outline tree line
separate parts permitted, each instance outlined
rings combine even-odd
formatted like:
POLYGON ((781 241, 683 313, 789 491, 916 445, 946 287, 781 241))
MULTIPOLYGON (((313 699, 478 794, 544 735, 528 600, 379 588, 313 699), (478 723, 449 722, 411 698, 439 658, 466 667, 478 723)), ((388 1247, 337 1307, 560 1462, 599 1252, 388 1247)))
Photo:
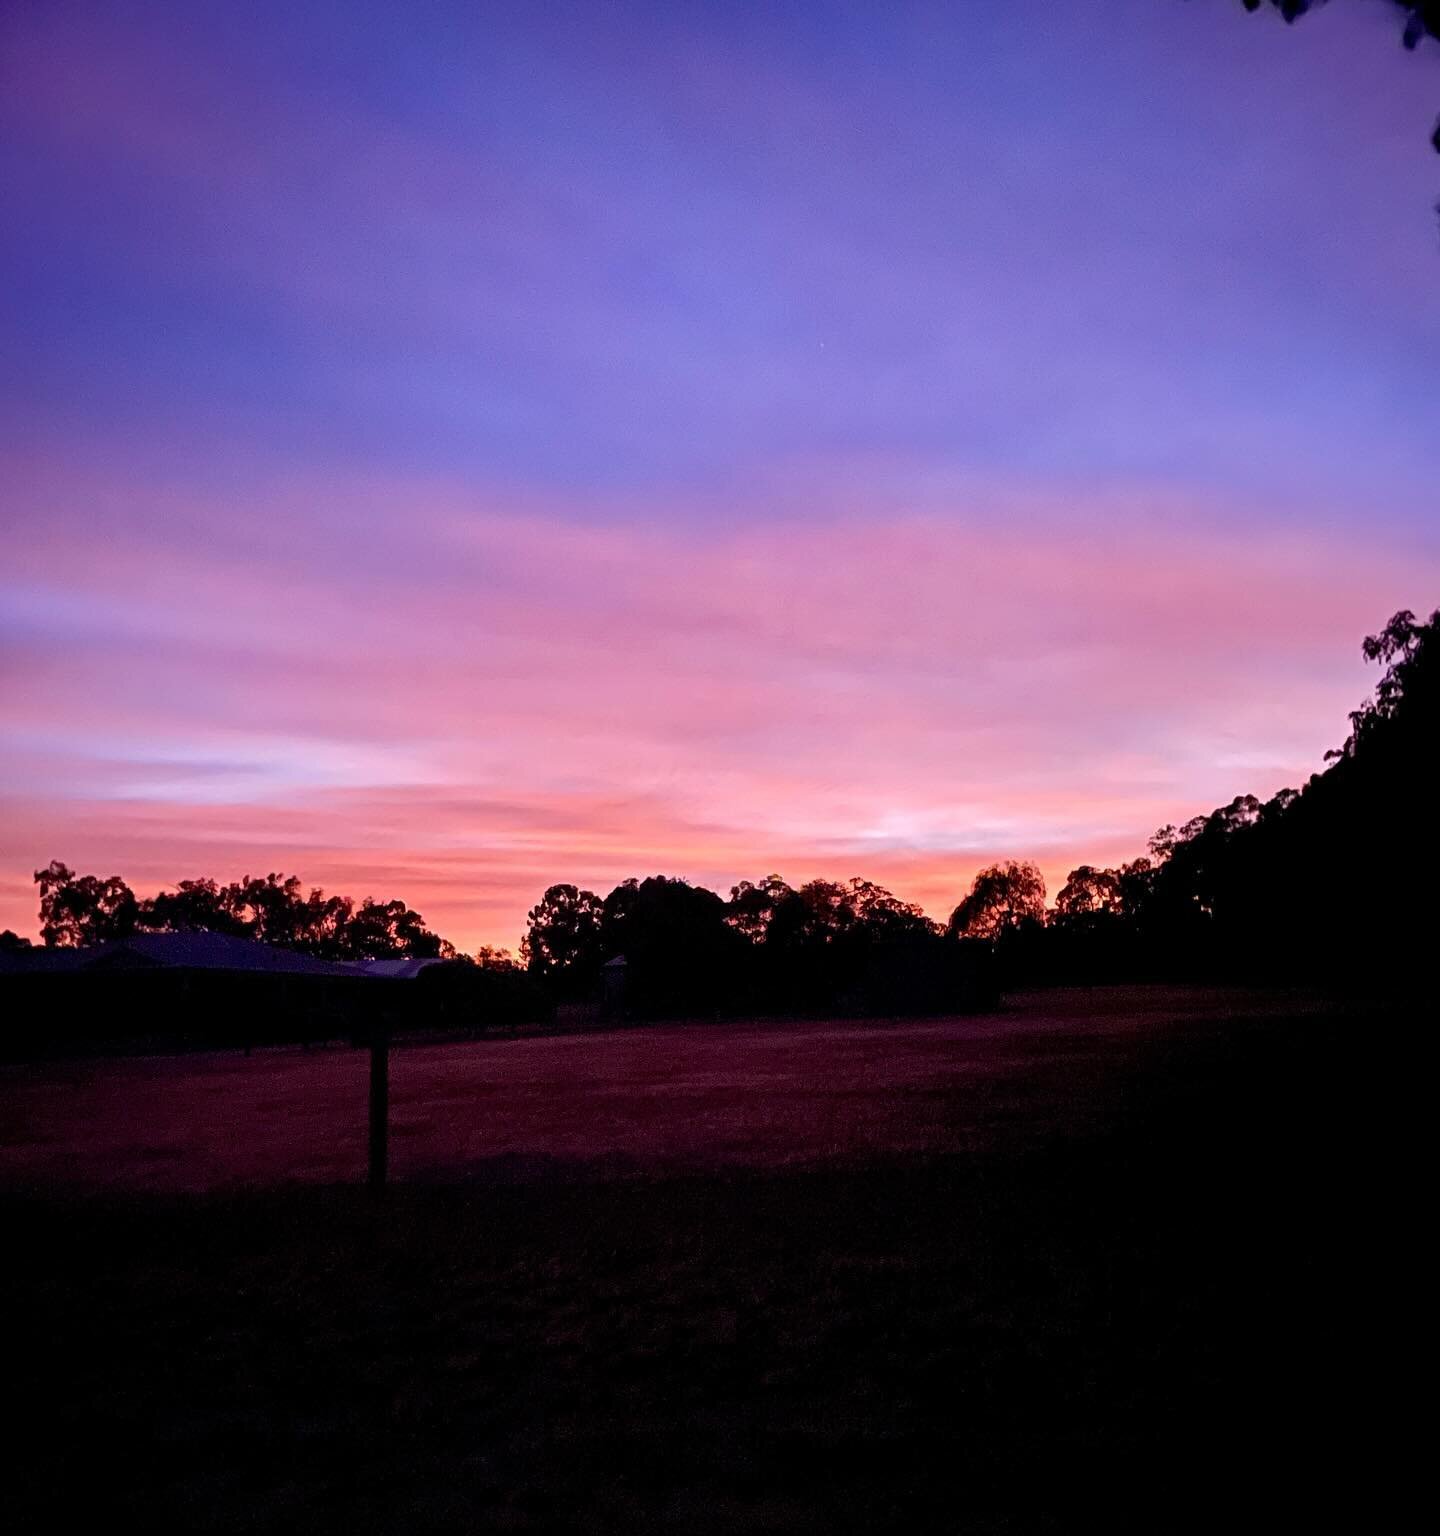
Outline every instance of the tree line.
POLYGON ((777 875, 733 886, 729 898, 662 876, 624 882, 604 897, 570 884, 552 886, 531 911, 521 953, 527 968, 563 995, 590 995, 606 960, 624 954, 633 1004, 639 1013, 718 1009, 912 1011, 959 1006, 1007 987, 1048 983, 1153 980, 1301 982, 1393 989, 1426 985, 1440 910, 1435 875, 1440 859, 1436 788, 1440 754, 1440 609, 1422 623, 1406 609, 1362 644, 1363 656, 1384 668, 1373 696, 1351 715, 1348 737, 1301 789, 1283 789, 1265 801, 1247 793, 1208 813, 1155 831, 1144 854, 1117 867, 1078 866, 1048 906, 1044 880, 1034 863, 1009 859, 980 871, 943 926, 872 881, 813 881, 795 888, 777 875))
MULTIPOLYGON (((175 889, 140 899, 122 878, 79 875, 58 859, 33 875, 39 889, 40 938, 47 947, 83 947, 121 940, 145 933, 210 932, 246 938, 334 961, 397 957, 454 958, 457 950, 427 927, 421 915, 401 901, 354 900, 313 887, 306 890, 297 876, 274 873, 220 884, 210 878, 181 880, 175 889)), ((0 942, 13 948, 25 942, 7 930, 0 942)))
POLYGON ((1440 609, 1422 623, 1406 609, 1362 643, 1363 656, 1384 669, 1372 696, 1351 714, 1349 735, 1300 789, 1286 788, 1264 801, 1247 794, 1181 825, 1161 827, 1149 841, 1148 854, 1117 868, 1082 866, 1071 873, 1050 911, 1007 927, 997 943, 1003 976, 1010 979, 1096 981, 1162 978, 1337 984, 1371 990, 1433 990, 1433 952, 1440 911, 1435 878, 1440 841, 1436 786, 1440 760, 1440 609))
MULTIPOLYGON (((1401 45, 1408 51, 1414 51, 1424 42, 1440 42, 1440 0, 1388 0, 1390 8, 1399 13, 1401 45)), ((1253 14, 1268 7, 1280 14, 1286 23, 1294 23, 1323 4, 1326 0, 1242 0, 1245 10, 1253 14)), ((1433 148, 1440 153, 1440 120, 1436 121, 1431 140, 1433 148)))
MULTIPOLYGON (((1036 865, 1011 859, 981 870, 943 925, 875 882, 813 880, 795 887, 776 874, 732 886, 728 897, 667 875, 625 880, 604 896, 570 883, 552 885, 528 914, 518 963, 502 950, 482 949, 471 964, 534 985, 533 996, 561 1002, 599 999, 608 963, 624 957, 624 1008, 642 1017, 744 1011, 897 1013, 952 1009, 986 1001, 1001 987, 1062 981, 1203 980, 1336 982, 1378 987, 1423 983, 1440 911, 1434 874, 1440 849, 1435 790, 1440 754, 1440 609, 1422 623, 1407 609, 1362 643, 1364 656, 1384 669, 1372 697, 1351 715, 1349 736, 1300 790, 1284 789, 1264 802, 1250 794, 1151 836, 1146 853, 1117 867, 1078 866, 1050 905, 1036 865)), ((52 946, 91 944, 140 932, 206 930, 237 934, 332 959, 410 955, 467 960, 402 902, 353 901, 275 874, 223 884, 201 878, 141 901, 119 877, 81 876, 58 861, 38 872, 42 940, 52 946)))
POLYGON ((814 880, 794 888, 778 875, 735 885, 727 901, 715 892, 665 875, 622 881, 606 897, 568 883, 550 887, 529 914, 520 959, 563 1000, 596 996, 606 964, 624 958, 623 993, 625 1010, 642 1017, 737 1012, 927 1012, 978 1004, 990 998, 988 946, 960 941, 920 910, 874 882, 814 880))

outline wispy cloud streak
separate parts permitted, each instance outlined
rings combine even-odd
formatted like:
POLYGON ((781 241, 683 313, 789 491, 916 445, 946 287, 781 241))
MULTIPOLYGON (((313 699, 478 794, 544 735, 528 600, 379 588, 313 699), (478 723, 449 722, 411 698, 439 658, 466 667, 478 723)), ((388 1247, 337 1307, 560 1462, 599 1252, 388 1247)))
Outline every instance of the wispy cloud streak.
MULTIPOLYGON (((236 863, 286 865, 325 883, 390 881, 465 942, 515 938, 527 903, 553 878, 602 883, 656 868, 721 883, 768 871, 870 873, 942 909, 981 861, 1007 853, 1042 857, 1057 876, 1071 863, 1137 848, 1153 825, 1252 788, 1265 793, 1314 769, 1366 684, 1355 642, 1402 598, 1440 577, 1433 558, 1379 553, 1349 540, 1214 529, 1196 518, 1157 527, 1116 499, 1102 527, 1089 510, 971 497, 944 516, 892 508, 680 528, 658 519, 604 526, 421 485, 368 489, 382 543, 356 549, 219 553, 225 539, 160 543, 139 524, 102 549, 45 532, 29 541, 4 587, 10 669, 4 690, 12 766, 5 864, 12 869, 56 855, 103 863, 155 881, 236 863)), ((303 502, 314 530, 342 517, 344 486, 276 492, 265 503, 188 502, 184 514, 211 527, 284 523, 303 502)), ((3 920, 24 922, 28 895, 11 892, 3 920)))

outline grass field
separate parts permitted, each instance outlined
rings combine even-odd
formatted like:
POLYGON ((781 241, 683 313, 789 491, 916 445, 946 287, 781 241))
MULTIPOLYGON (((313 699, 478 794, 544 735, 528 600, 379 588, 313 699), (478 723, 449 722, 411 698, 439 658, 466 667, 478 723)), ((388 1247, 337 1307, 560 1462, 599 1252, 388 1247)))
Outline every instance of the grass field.
MULTIPOLYGON (((988 1017, 880 1022, 690 1025, 399 1048, 391 1056, 392 1171, 399 1180, 509 1179, 541 1176, 622 1176, 956 1153, 1000 1140, 1036 1144, 1113 1113, 1116 1099, 1103 1085, 1157 1045, 1217 1026, 1241 1011, 1255 1018, 1315 1010, 1297 1000, 1211 991, 1139 990, 1037 994, 988 1017)), ((108 1059, 0 1069, 0 1188, 192 1192, 364 1179, 368 1055, 341 1047, 108 1059)))
POLYGON ((0 1508, 8 1530, 60 1530, 82 1517, 204 1531, 773 1531, 1187 1529, 1258 1521, 1286 1530, 1378 1495, 1355 1472, 1366 1437, 1366 1346, 1353 1323, 1376 1233, 1375 1160, 1399 1157, 1365 1107, 1354 1038, 1391 1025, 1284 997, 1205 992, 1093 992, 1026 998, 995 1018, 878 1024, 693 1026, 396 1050, 392 1071, 395 1188, 379 1203, 362 1193, 365 1056, 345 1049, 8 1068, 0 1076, 0 1211, 11 1239, 4 1280, 10 1398, 24 1408, 0 1508))

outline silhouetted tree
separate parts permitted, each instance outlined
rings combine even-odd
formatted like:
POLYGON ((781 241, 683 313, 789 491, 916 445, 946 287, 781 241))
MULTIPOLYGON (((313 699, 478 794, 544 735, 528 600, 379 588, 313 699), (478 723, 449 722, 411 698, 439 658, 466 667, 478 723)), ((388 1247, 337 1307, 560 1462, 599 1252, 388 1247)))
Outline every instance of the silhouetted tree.
POLYGON ((1417 656, 1428 637, 1428 626, 1418 625, 1411 610, 1401 610, 1395 614, 1379 634, 1367 637, 1362 644, 1362 653, 1367 661, 1385 663, 1386 669, 1371 698, 1350 715, 1351 733, 1341 748, 1326 754, 1327 760, 1354 757, 1361 744, 1395 716, 1408 697, 1414 705, 1417 682, 1424 679, 1425 667, 1416 665, 1417 656))
POLYGON ((595 893, 568 883, 549 886, 538 903, 527 915, 527 932, 521 943, 521 957, 532 974, 562 983, 568 991, 577 993, 592 986, 602 960, 601 935, 603 904, 595 893))
MULTIPOLYGON (((1440 40, 1440 0, 1387 0, 1392 8, 1402 14, 1401 41, 1405 49, 1413 50, 1427 35, 1440 40)), ((1287 23, 1292 23, 1325 3, 1327 0, 1242 0, 1245 9, 1252 13, 1268 7, 1278 12, 1287 23)))
POLYGON ((728 900, 682 879, 659 875, 621 882, 602 900, 573 886, 553 886, 532 912, 523 952, 534 974, 546 976, 558 996, 598 999, 601 962, 625 957, 625 1007, 635 1016, 702 1016, 736 1010, 808 1014, 936 1011, 979 1006, 992 996, 988 947, 954 942, 919 909, 874 882, 857 878, 843 883, 815 879, 795 889, 779 875, 735 885, 728 900))
POLYGON ((0 952, 19 952, 33 948, 32 941, 28 938, 20 935, 10 929, 0 930, 0 952))
POLYGON ((427 929, 420 915, 398 899, 381 903, 367 897, 349 916, 339 931, 347 958, 377 958, 407 956, 419 958, 454 958, 454 949, 427 929))
POLYGON ((1350 716, 1350 736, 1301 790, 1283 789, 1265 803, 1248 794, 1179 826, 1161 827, 1150 840, 1150 857, 1112 871, 1076 870, 1057 901, 1056 917, 1034 975, 1085 978, 1129 976, 1330 981, 1383 989, 1428 985, 1424 970, 1440 918, 1434 875, 1440 848, 1440 611, 1422 624, 1406 609, 1362 643, 1363 656, 1385 668, 1372 698, 1350 716))
POLYGON ((239 936, 249 935, 250 927, 239 909, 234 886, 221 887, 214 879, 182 880, 173 892, 163 891, 141 904, 139 926, 147 931, 162 932, 216 932, 239 936))
POLYGON ((777 904, 766 933, 766 943, 778 945, 832 946, 857 919, 851 891, 840 883, 817 879, 808 882, 792 892, 777 904))
POLYGON ((1120 912, 1131 917, 1143 911, 1152 894, 1156 875, 1156 867, 1149 857, 1141 857, 1123 865, 1115 873, 1120 912))
POLYGON ((46 945, 79 946, 126 938, 138 932, 218 932, 336 960, 412 955, 423 958, 454 956, 454 948, 427 928, 422 917, 401 901, 378 902, 368 898, 357 906, 349 897, 330 896, 317 887, 306 892, 297 877, 271 873, 262 878, 248 877, 222 886, 210 878, 180 881, 176 888, 140 902, 120 877, 79 876, 57 860, 34 876, 40 888, 41 931, 46 945))
POLYGON ((504 973, 520 973, 524 968, 508 949, 486 945, 479 948, 474 957, 475 964, 482 970, 504 973))
POLYGON ((1118 915, 1121 909, 1120 878, 1117 871, 1083 864, 1069 874, 1055 901, 1056 920, 1077 920, 1102 915, 1118 915))
POLYGON ((776 908, 795 893, 780 876, 772 874, 759 883, 743 880, 732 889, 725 919, 748 939, 757 943, 763 940, 776 908))
POLYGON ((846 884, 816 879, 795 890, 774 886, 775 903, 757 954, 758 987, 767 1007, 803 1013, 837 1012, 874 1014, 920 1012, 973 1006, 989 980, 981 975, 986 962, 942 938, 940 929, 919 909, 874 882, 854 877, 846 884))
POLYGON ((1045 884, 1039 869, 1033 863, 1010 860, 987 867, 976 875, 969 892, 951 914, 947 930, 952 936, 995 940, 1006 930, 1028 922, 1043 924, 1045 917, 1045 884))
MULTIPOLYGON (((307 901, 298 877, 272 872, 263 877, 246 877, 228 889, 227 897, 232 909, 244 924, 244 931, 259 941, 283 947, 312 949, 317 947, 317 923, 321 921, 323 899, 318 891, 313 894, 320 899, 313 903, 307 901)), ((340 906, 332 910, 330 931, 337 929, 350 914, 340 906)))
POLYGON ((606 897, 602 907, 602 948, 607 958, 623 955, 626 961, 626 1007, 641 1016, 714 1014, 733 1002, 742 984, 741 965, 749 941, 727 922, 727 905, 716 893, 677 878, 654 876, 624 881, 606 897))
POLYGON ((903 901, 884 887, 868 880, 854 878, 850 881, 849 898, 856 923, 876 938, 915 934, 935 934, 939 932, 938 926, 915 904, 903 901))
MULTIPOLYGON (((1440 0, 1388 0, 1391 8, 1400 13, 1400 41, 1406 50, 1414 50, 1427 38, 1440 41, 1440 0)), ((1327 0, 1242 0, 1245 9, 1251 13, 1267 8, 1277 11, 1287 23, 1292 23, 1324 4, 1327 0)), ((1438 119, 1430 142, 1440 153, 1440 120, 1438 119)))
POLYGON ((127 937, 136 931, 140 908, 129 886, 116 875, 103 880, 93 875, 78 876, 60 861, 53 861, 46 868, 33 874, 40 891, 41 937, 47 947, 79 947, 127 937))

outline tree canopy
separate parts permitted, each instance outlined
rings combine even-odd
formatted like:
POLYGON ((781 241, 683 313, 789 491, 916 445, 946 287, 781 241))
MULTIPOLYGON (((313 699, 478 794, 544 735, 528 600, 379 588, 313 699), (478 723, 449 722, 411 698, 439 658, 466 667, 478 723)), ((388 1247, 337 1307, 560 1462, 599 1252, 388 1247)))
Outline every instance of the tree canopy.
POLYGON ((1032 863, 1011 860, 989 866, 976 875, 969 892, 952 913, 949 922, 949 931, 955 936, 993 940, 999 938, 1004 931, 1028 923, 1044 924, 1046 913, 1046 887, 1038 867, 1032 863))
POLYGON ((120 876, 78 875, 58 859, 33 875, 40 895, 41 938, 47 947, 81 947, 121 939, 140 933, 214 932, 252 939, 319 957, 340 960, 393 957, 454 958, 455 948, 427 928, 421 915, 399 900, 382 902, 330 895, 317 887, 306 890, 297 876, 274 873, 221 884, 210 878, 181 880, 173 891, 162 891, 152 898, 139 899, 120 876))
POLYGON ((1350 734, 1323 771, 1266 799, 1241 793, 1219 808, 1155 830, 1143 855, 1111 868, 1085 864, 1071 871, 1048 911, 1043 876, 1034 863, 1008 859, 981 869, 942 930, 919 909, 870 880, 813 880, 794 887, 777 873, 733 885, 728 899, 666 876, 624 881, 603 898, 572 886, 552 887, 534 911, 525 949, 531 964, 581 996, 591 995, 604 961, 624 954, 634 985, 635 1012, 703 1012, 734 1007, 786 1012, 918 1010, 950 1006, 995 985, 1070 980, 1204 979, 1338 981, 1385 987, 1411 985, 1420 974, 1440 913, 1432 874, 1440 855, 1435 787, 1440 756, 1440 611, 1423 624, 1405 609, 1362 643, 1363 656, 1384 669, 1374 692, 1350 717, 1350 734))
POLYGON ((1440 610, 1423 623, 1404 609, 1361 645, 1364 658, 1385 668, 1373 694, 1350 717, 1350 735, 1329 757, 1330 766, 1299 789, 1285 788, 1264 802, 1249 794, 1179 825, 1161 827, 1149 840, 1149 857, 1113 870, 1080 866, 1061 889, 1041 969, 1056 977, 1156 975, 1338 981, 1379 988, 1408 987, 1420 980, 1440 914, 1433 876, 1440 850, 1440 818, 1435 787, 1440 759, 1440 610))
MULTIPOLYGON (((873 880, 814 880, 794 887, 777 873, 733 885, 728 898, 670 875, 626 879, 604 896, 574 884, 552 884, 530 911, 518 963, 502 950, 482 950, 478 969, 538 986, 552 999, 594 999, 605 963, 625 958, 629 1010, 644 1015, 702 1014, 725 1010, 880 1012, 956 1008, 981 999, 1000 981, 1211 977, 1335 980, 1389 987, 1420 978, 1440 917, 1434 870, 1440 862, 1440 818, 1435 787, 1440 760, 1440 609, 1423 622, 1403 609, 1361 645, 1363 656, 1383 670, 1372 694, 1350 716, 1350 734, 1306 784, 1261 800, 1250 793, 1151 835, 1146 854, 1114 868, 1083 864, 1070 872, 1048 912, 1043 876, 1030 861, 1005 860, 981 869, 943 927, 873 880)), ((214 931, 252 938, 326 958, 453 957, 456 952, 402 901, 352 900, 274 872, 227 883, 199 877, 140 900, 121 877, 80 874, 58 860, 36 873, 43 943, 54 948, 90 945, 147 932, 214 931)), ((18 951, 29 942, 7 931, 0 948, 18 951)))
MULTIPOLYGON (((1413 51, 1425 40, 1440 41, 1440 0, 1386 0, 1391 8, 1399 14, 1400 40, 1405 49, 1413 51)), ((1268 8, 1279 13, 1287 23, 1293 23, 1325 4, 1327 0, 1242 0, 1245 10, 1254 13, 1268 8)), ((1440 153, 1440 118, 1436 120, 1431 141, 1436 151, 1440 153)))
POLYGON ((625 1011, 638 1016, 699 1016, 735 1011, 792 1013, 918 1011, 963 1007, 980 1000, 987 984, 982 957, 952 941, 919 909, 871 880, 810 881, 796 888, 773 873, 758 881, 742 880, 732 887, 728 900, 701 886, 668 875, 626 879, 603 898, 574 885, 550 887, 531 913, 522 952, 532 973, 544 976, 560 996, 578 1000, 596 997, 600 969, 609 961, 625 959, 625 1011))

